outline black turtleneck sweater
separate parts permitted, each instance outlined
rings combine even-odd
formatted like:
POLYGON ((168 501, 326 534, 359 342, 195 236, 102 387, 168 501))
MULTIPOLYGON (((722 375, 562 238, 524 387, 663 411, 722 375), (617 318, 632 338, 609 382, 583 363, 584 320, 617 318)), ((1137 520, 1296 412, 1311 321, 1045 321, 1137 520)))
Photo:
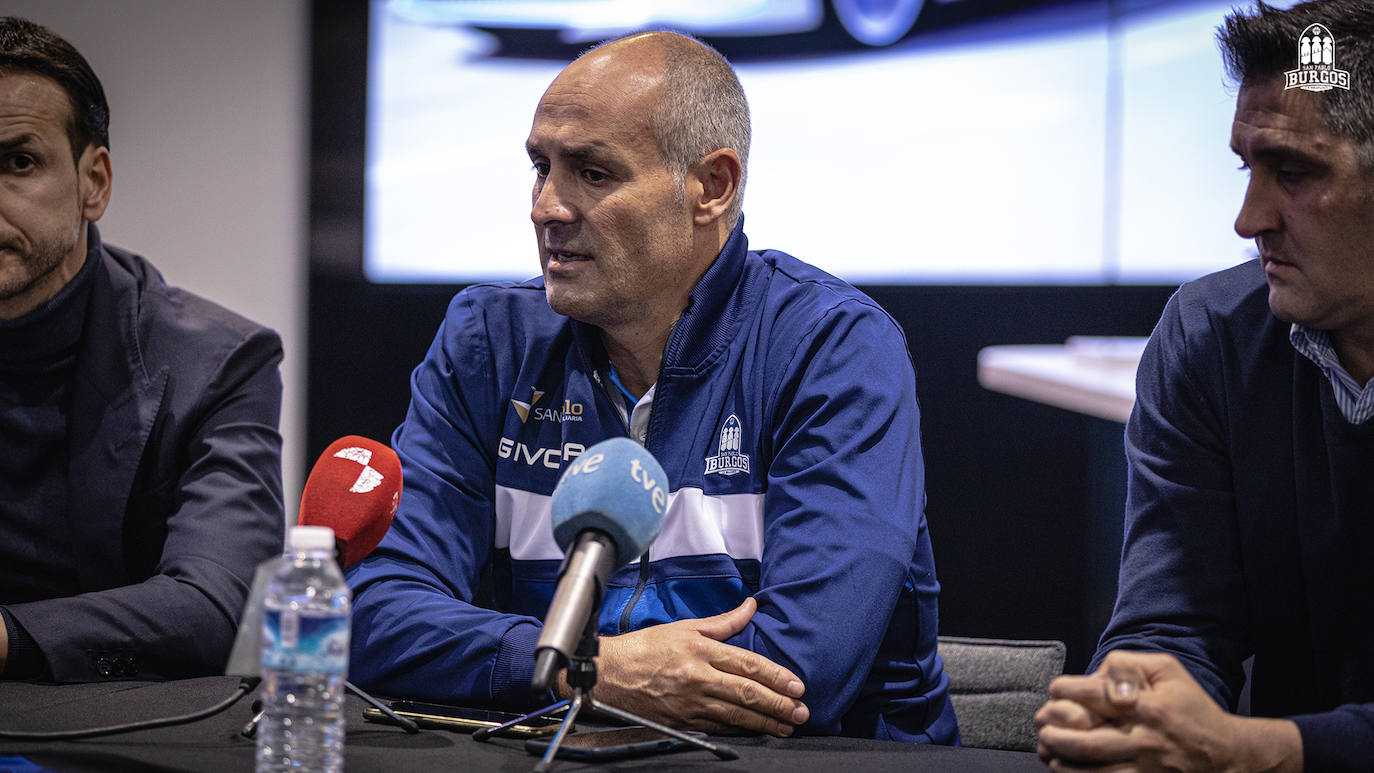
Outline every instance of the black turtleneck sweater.
MULTIPOLYGON (((56 296, 20 318, 0 321, 0 454, 0 605, 69 596, 79 591, 68 520, 68 455, 67 428, 77 353, 86 318, 93 273, 98 257, 88 256, 81 270, 56 296)), ((6 678, 41 677, 48 668, 25 632, 4 614, 10 640, 10 652, 4 674, 6 678)))

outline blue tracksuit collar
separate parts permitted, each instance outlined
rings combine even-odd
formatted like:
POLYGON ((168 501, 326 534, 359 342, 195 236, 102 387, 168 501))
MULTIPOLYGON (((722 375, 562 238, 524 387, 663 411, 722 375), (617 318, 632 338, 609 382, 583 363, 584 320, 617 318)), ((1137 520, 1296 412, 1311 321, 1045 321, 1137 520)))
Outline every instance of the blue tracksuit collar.
POLYGON ((665 349, 662 370, 681 369, 692 371, 700 369, 712 355, 733 338, 739 315, 742 297, 747 297, 746 281, 742 281, 749 242, 743 231, 742 215, 718 256, 691 292, 687 306, 674 327, 665 349))

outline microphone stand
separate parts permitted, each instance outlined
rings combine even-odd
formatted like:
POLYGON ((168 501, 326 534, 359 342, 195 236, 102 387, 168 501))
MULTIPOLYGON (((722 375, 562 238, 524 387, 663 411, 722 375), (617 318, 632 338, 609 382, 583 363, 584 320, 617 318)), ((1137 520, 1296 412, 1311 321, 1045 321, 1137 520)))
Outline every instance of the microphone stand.
POLYGON ((579 711, 585 706, 629 723, 642 725, 711 752, 720 760, 738 759, 738 753, 730 747, 698 738, 598 700, 592 695, 597 678, 595 658, 600 652, 597 628, 598 613, 594 608, 567 669, 567 679, 573 693, 571 698, 562 700, 495 727, 479 729, 472 734, 474 740, 483 742, 509 728, 534 717, 566 710, 556 734, 539 762, 534 769, 534 773, 546 773, 565 737, 572 728, 579 711))

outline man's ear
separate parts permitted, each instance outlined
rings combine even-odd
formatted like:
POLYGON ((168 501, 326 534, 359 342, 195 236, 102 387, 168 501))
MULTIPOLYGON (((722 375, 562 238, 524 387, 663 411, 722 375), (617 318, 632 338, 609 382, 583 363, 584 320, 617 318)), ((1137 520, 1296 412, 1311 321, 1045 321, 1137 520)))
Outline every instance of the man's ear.
POLYGON ((708 225, 717 220, 726 212, 739 193, 742 171, 740 159, 733 149, 723 148, 708 154, 692 168, 691 174, 697 184, 691 187, 694 194, 693 206, 694 224, 700 226, 708 225))
POLYGON ((86 147, 77 163, 78 178, 80 189, 80 202, 84 219, 88 222, 96 222, 101 218, 110 200, 112 189, 112 165, 108 149, 91 144, 86 147))

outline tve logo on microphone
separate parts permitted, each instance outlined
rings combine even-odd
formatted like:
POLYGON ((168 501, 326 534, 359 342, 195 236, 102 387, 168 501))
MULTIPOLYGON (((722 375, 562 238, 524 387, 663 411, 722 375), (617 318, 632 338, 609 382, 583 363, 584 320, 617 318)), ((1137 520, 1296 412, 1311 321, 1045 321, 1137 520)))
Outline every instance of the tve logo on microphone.
POLYGON ((666 507, 666 491, 651 475, 649 471, 642 466, 639 459, 631 459, 630 465, 631 471, 631 479, 641 484, 644 490, 651 493, 651 501, 656 512, 663 514, 666 507))
POLYGON ((358 477, 349 490, 350 493, 368 493, 377 488, 384 481, 384 476, 377 470, 369 465, 372 458, 372 452, 369 448, 357 447, 350 447, 339 450, 332 456, 349 460, 359 463, 362 467, 358 477))
MULTIPOLYGON (((631 481, 650 493, 651 504, 657 513, 663 514, 666 508, 667 491, 638 458, 631 457, 628 466, 631 481)), ((597 472, 606 460, 605 454, 599 452, 581 455, 576 461, 572 462, 564 474, 563 479, 568 480, 578 476, 597 472)))

